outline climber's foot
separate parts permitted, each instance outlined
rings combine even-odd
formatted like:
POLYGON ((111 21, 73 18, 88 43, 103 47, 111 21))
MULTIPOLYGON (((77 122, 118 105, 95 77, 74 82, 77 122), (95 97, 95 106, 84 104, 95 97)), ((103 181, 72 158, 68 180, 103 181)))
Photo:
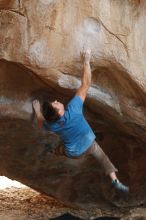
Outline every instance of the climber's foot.
POLYGON ((127 193, 129 192, 129 187, 126 186, 116 179, 114 180, 112 180, 112 184, 115 188, 116 189, 122 192, 127 193))

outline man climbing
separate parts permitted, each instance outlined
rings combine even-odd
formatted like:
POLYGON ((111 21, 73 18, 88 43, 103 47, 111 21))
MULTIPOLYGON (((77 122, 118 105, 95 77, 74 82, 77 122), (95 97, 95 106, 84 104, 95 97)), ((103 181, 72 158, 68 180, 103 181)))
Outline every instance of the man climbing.
POLYGON ((90 154, 94 156, 97 160, 104 171, 106 175, 107 175, 111 178, 113 186, 118 190, 124 192, 128 192, 130 189, 119 181, 116 175, 117 170, 95 140, 95 136, 91 128, 85 118, 83 114, 83 104, 85 100, 87 93, 91 83, 91 73, 90 62, 91 54, 90 50, 86 50, 86 51, 82 53, 83 61, 83 74, 80 87, 78 89, 75 95, 68 104, 66 108, 64 108, 64 105, 56 100, 50 103, 45 101, 42 106, 42 108, 38 100, 34 100, 33 103, 34 110, 38 119, 38 123, 39 127, 44 126, 45 129, 54 132, 60 136, 64 143, 64 153, 67 157, 74 158, 78 158, 83 155, 90 154))

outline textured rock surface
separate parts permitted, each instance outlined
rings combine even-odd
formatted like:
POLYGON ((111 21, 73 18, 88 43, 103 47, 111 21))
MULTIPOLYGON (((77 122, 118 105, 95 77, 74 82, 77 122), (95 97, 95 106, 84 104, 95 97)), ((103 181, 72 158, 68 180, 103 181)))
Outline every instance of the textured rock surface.
POLYGON ((146 199, 146 150, 145 146, 146 142, 146 73, 145 69, 146 51, 146 28, 145 24, 146 14, 146 2, 142 0, 129 0, 125 1, 105 0, 54 0, 10 1, 0 1, 0 110, 0 173, 20 181, 38 190, 57 198, 66 204, 88 209, 95 207, 109 207, 114 204, 119 207, 127 207, 145 205, 146 199), (85 113, 95 133, 101 133, 103 137, 99 142, 119 170, 120 179, 131 186, 131 192, 129 196, 124 197, 111 189, 110 183, 101 173, 97 163, 90 157, 77 160, 68 159, 62 156, 57 156, 48 150, 55 147, 61 142, 56 136, 37 129, 31 104, 32 98, 37 97, 41 100, 48 98, 56 98, 65 103, 70 99, 79 85, 82 68, 80 53, 83 47, 90 47, 92 51, 92 83, 85 105, 85 113))

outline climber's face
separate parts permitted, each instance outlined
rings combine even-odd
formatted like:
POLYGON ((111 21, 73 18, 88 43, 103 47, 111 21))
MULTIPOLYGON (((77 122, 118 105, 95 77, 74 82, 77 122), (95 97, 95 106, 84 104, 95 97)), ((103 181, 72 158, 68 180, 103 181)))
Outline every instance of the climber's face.
POLYGON ((51 103, 52 107, 56 109, 59 115, 62 116, 63 115, 65 110, 64 109, 64 105, 60 102, 59 102, 56 100, 51 103))

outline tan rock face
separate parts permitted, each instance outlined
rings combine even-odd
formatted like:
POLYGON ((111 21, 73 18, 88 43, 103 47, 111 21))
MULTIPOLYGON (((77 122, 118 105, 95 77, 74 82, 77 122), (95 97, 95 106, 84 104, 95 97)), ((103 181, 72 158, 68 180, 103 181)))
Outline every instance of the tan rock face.
POLYGON ((1 0, 0 3, 0 9, 14 9, 18 8, 20 1, 18 0, 1 0))
POLYGON ((142 0, 133 1, 81 0, 47 0, 25 1, 0 1, 0 101, 1 139, 0 150, 1 154, 0 171, 7 176, 14 178, 43 192, 50 194, 68 204, 89 207, 95 205, 104 207, 107 200, 119 206, 124 206, 145 204, 146 180, 145 174, 146 170, 146 150, 145 146, 146 140, 146 73, 145 69, 146 51, 146 28, 145 24, 146 16, 146 2, 142 0), (126 200, 115 196, 114 192, 109 190, 110 184, 105 185, 105 179, 100 175, 98 166, 89 158, 74 161, 60 156, 56 157, 53 153, 48 153, 48 146, 56 147, 59 141, 51 134, 37 130, 31 103, 34 96, 41 100, 58 98, 65 103, 71 98, 80 83, 79 79, 82 73, 82 64, 80 56, 81 49, 89 47, 92 51, 92 82, 85 105, 85 113, 95 133, 102 133, 103 139, 99 141, 100 144, 118 168, 120 178, 131 187, 131 193, 126 200))

